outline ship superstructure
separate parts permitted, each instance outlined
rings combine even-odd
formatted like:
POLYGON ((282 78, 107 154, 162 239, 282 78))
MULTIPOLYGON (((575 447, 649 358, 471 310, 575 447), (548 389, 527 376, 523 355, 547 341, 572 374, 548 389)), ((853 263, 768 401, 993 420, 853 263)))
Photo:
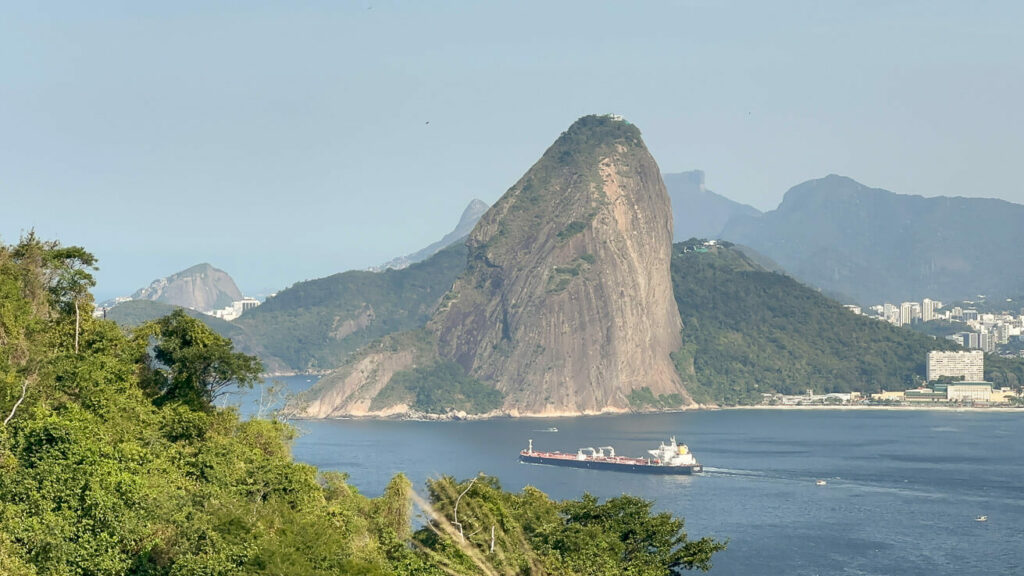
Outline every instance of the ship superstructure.
POLYGON ((671 437, 668 443, 662 442, 657 449, 649 450, 650 458, 637 458, 616 455, 614 448, 610 446, 581 448, 575 453, 533 451, 532 439, 527 449, 520 452, 520 462, 579 468, 653 474, 691 474, 702 471, 702 467, 685 444, 677 444, 675 437, 671 437))

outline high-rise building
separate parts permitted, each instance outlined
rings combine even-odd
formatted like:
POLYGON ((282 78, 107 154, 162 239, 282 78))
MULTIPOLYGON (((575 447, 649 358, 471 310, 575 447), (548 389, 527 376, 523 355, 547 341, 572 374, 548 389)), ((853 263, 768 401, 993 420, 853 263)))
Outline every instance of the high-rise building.
POLYGON ((996 349, 996 339, 992 333, 981 333, 979 336, 979 347, 983 352, 994 353, 996 349))
POLYGON ((942 307, 941 302, 925 298, 922 302, 922 322, 928 322, 937 319, 937 316, 935 310, 942 307))
POLYGON ((984 378, 984 353, 979 350, 967 351, 947 352, 935 351, 929 352, 927 358, 927 381, 934 381, 943 376, 954 377, 961 377, 968 382, 982 382, 984 378))
POLYGON ((899 319, 900 319, 899 309, 891 303, 886 302, 883 306, 883 316, 885 320, 893 324, 900 325, 899 319))
POLYGON ((912 302, 903 302, 900 306, 899 316, 900 320, 899 325, 908 325, 912 323, 914 315, 913 312, 913 307, 918 303, 912 302))

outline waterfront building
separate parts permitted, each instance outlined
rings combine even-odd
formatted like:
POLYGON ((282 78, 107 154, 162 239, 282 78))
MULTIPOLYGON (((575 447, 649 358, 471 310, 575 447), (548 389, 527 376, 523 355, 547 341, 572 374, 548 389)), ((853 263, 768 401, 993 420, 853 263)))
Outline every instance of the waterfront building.
POLYGON ((901 402, 905 400, 905 396, 903 391, 887 391, 883 390, 879 393, 871 394, 870 399, 878 401, 894 401, 901 402))
POLYGON ((973 350, 951 352, 933 351, 928 353, 927 360, 927 380, 931 382, 945 376, 955 378, 959 377, 970 382, 979 382, 984 380, 984 355, 982 351, 973 350))
POLYGON ((962 383, 955 383, 947 385, 946 394, 946 398, 951 402, 980 403, 986 403, 990 402, 992 394, 992 387, 991 383, 985 382, 964 382, 962 383))
POLYGON ((945 402, 947 399, 947 393, 928 388, 922 387, 921 388, 906 390, 903 394, 907 402, 945 402))

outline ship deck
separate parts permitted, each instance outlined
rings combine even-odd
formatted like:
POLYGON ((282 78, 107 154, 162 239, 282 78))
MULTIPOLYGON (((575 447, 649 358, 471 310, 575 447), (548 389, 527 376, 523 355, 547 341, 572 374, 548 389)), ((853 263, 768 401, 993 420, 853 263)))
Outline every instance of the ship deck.
POLYGON ((610 457, 606 456, 602 457, 588 455, 582 460, 579 459, 577 454, 564 453, 560 452, 548 452, 536 451, 530 452, 524 449, 519 455, 524 456, 555 460, 576 461, 600 462, 629 465, 657 465, 661 462, 656 459, 637 458, 620 456, 610 457))

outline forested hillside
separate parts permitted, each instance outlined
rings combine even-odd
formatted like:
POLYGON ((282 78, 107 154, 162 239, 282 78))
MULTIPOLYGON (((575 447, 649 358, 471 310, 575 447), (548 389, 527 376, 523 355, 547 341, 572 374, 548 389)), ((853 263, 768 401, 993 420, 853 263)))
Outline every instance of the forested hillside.
POLYGON ((692 391, 698 400, 729 404, 757 402, 762 393, 842 392, 847 391, 875 392, 881 389, 904 389, 924 380, 927 350, 955 349, 957 345, 851 313, 836 302, 782 274, 767 271, 727 243, 706 247, 698 240, 675 245, 672 272, 675 296, 683 321, 684 349, 679 359, 685 365, 691 357, 699 385, 692 391))
POLYGON ((427 260, 400 270, 386 270, 382 272, 350 271, 319 279, 298 283, 268 299, 260 306, 244 314, 233 323, 244 330, 243 347, 248 350, 263 351, 282 362, 284 368, 294 370, 323 370, 339 367, 348 355, 363 345, 388 334, 423 327, 439 301, 466 266, 466 248, 462 243, 442 250, 427 260))
POLYGON ((231 342, 180 311, 126 332, 112 322, 91 318, 94 257, 81 248, 61 246, 30 235, 14 246, 0 245, 0 574, 6 576, 85 575, 124 576, 415 574, 669 574, 678 569, 710 567, 711 554, 725 546, 709 539, 688 540, 681 520, 653 512, 650 503, 627 495, 601 503, 588 496, 579 501, 553 502, 534 488, 515 494, 503 492, 495 479, 483 477, 462 482, 444 477, 430 484, 426 497, 419 498, 403 475, 393 479, 380 498, 369 499, 347 483, 344 473, 323 472, 291 460, 289 442, 296 432, 285 423, 269 420, 241 421, 233 410, 215 409, 213 399, 230 383, 251 385, 261 368, 257 359, 234 351, 231 342), (413 505, 424 511, 426 522, 413 531, 413 505), (457 524, 453 523, 455 503, 461 498, 457 524))

